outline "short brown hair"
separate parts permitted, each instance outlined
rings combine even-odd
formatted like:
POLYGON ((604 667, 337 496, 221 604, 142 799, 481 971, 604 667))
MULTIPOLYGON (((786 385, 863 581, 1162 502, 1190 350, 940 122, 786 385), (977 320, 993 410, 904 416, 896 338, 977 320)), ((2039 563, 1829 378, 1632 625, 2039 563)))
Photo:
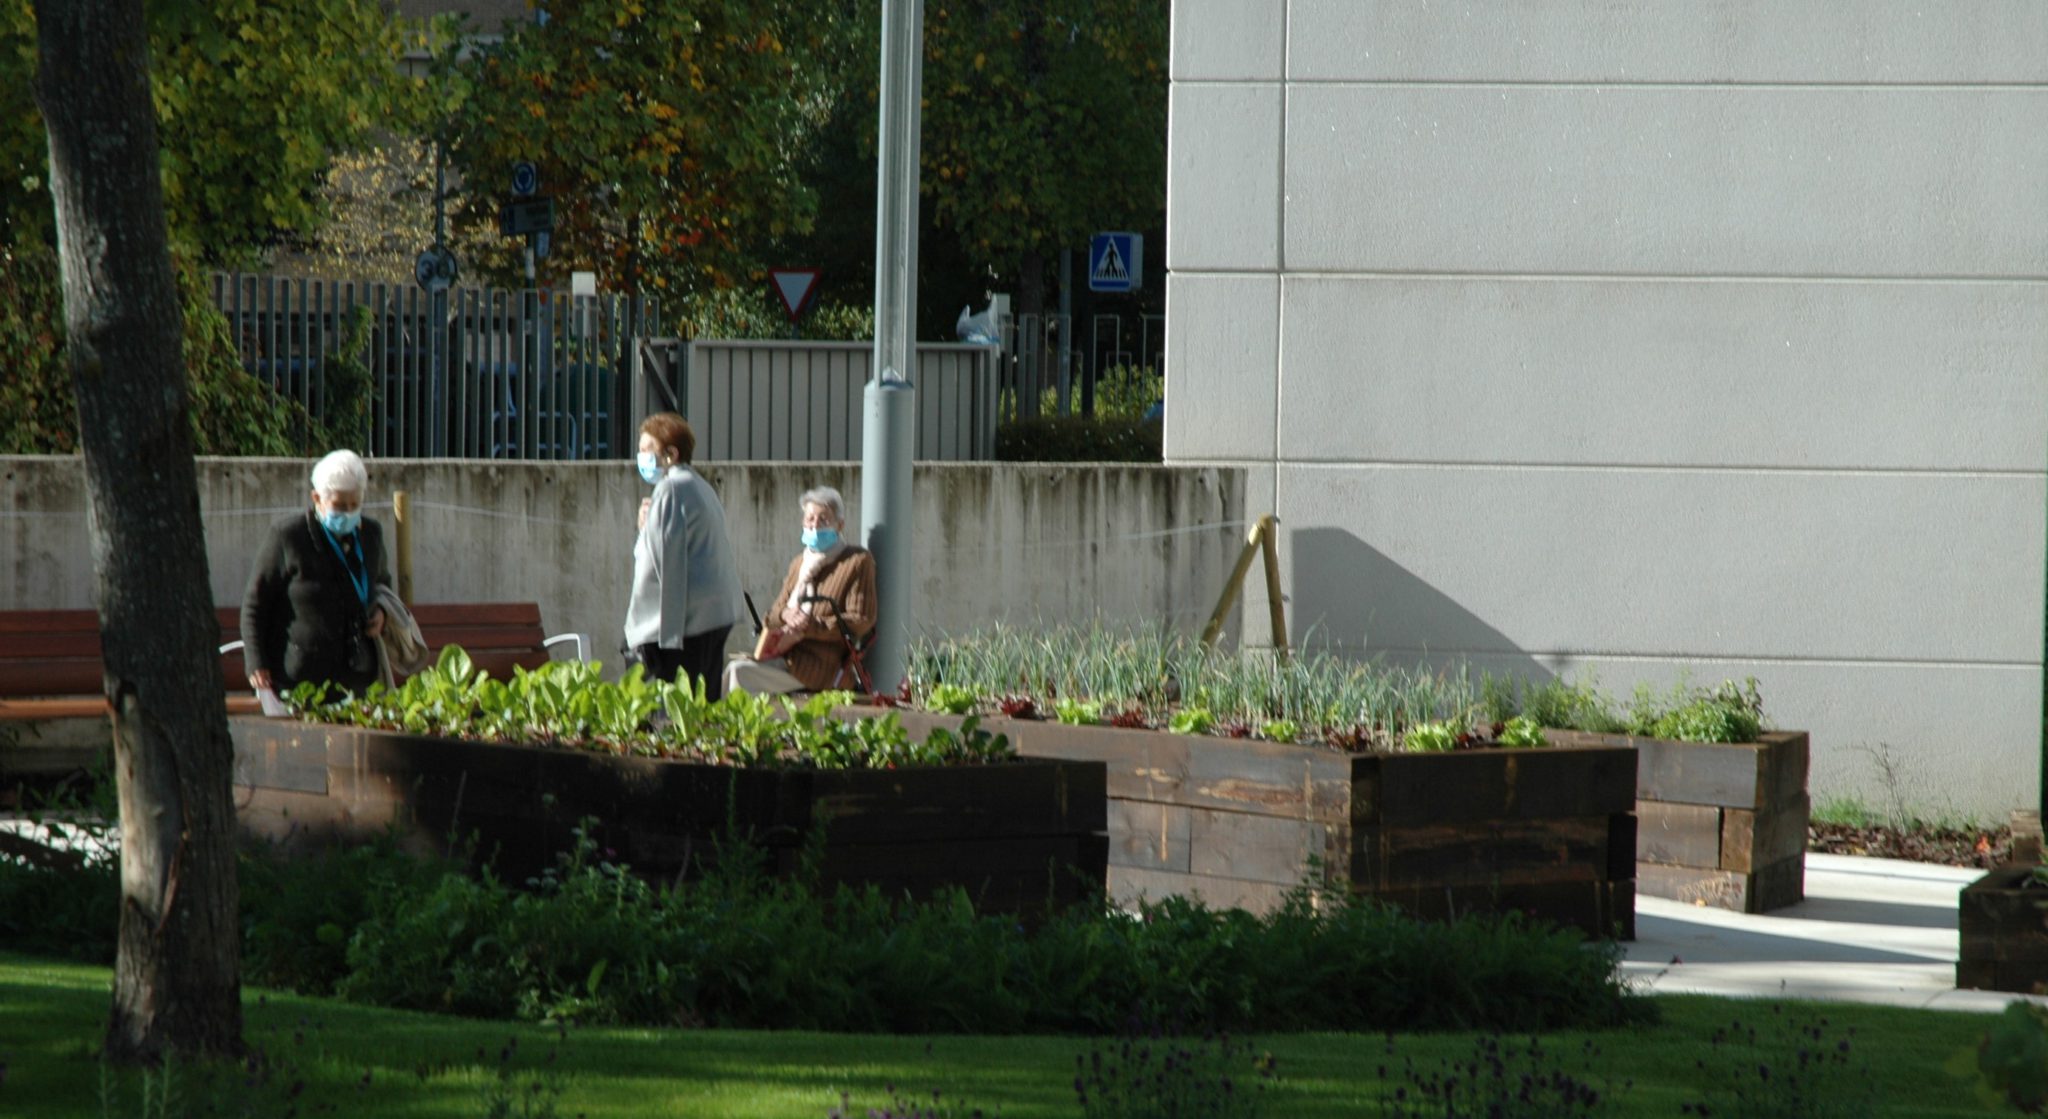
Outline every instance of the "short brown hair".
POLYGON ((661 448, 676 448, 680 464, 690 464, 693 460, 695 442, 694 433, 688 422, 681 415, 671 412, 663 412, 648 417, 640 427, 640 432, 653 437, 661 448))

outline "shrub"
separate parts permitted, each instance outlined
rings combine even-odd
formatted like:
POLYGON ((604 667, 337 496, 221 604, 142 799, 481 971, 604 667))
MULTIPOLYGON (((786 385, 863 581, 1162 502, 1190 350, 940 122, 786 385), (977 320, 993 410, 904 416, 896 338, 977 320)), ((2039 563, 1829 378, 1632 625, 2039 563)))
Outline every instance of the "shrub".
POLYGON ((317 994, 332 994, 348 972, 347 948, 360 923, 370 917, 379 896, 419 896, 455 864, 415 857, 400 850, 395 833, 361 846, 292 852, 258 842, 244 845, 238 864, 243 934, 243 976, 247 982, 317 994))
MULTIPOLYGON (((7 356, 10 376, 0 379, 0 454, 72 454, 79 449, 76 411, 70 372, 63 355, 64 324, 56 258, 40 245, 0 246, 0 352, 7 356)), ((184 319, 183 355, 187 368, 190 412, 195 454, 294 456, 325 446, 331 431, 316 425, 301 406, 245 372, 226 321, 207 294, 197 266, 180 261, 176 272, 184 319)))
POLYGON ((1123 416, 1097 417, 1043 415, 999 424, 996 435, 995 458, 1000 461, 1023 462, 1098 462, 1157 463, 1163 459, 1161 422, 1123 416))
MULTIPOLYGON (((0 944, 18 950, 104 964, 114 961, 120 900, 118 857, 89 857, 78 863, 33 861, 22 855, 0 855, 0 944)), ((47 837, 55 841, 61 825, 45 823, 47 837)), ((76 848, 76 834, 62 839, 65 847, 76 848)), ((109 829, 97 829, 103 836, 109 829)))
MULTIPOLYGON (((1021 925, 1013 915, 980 913, 963 890, 916 902, 870 887, 817 894, 809 876, 769 878, 763 851, 730 841, 720 847, 705 878, 668 888, 647 884, 584 837, 553 871, 517 885, 410 858, 391 844, 272 864, 267 852, 248 856, 243 922, 250 980, 389 1006, 486 1017, 588 1022, 905 1033, 1113 1032, 1130 1020, 1199 1022, 1234 1031, 1481 1029, 1524 1031, 1613 1025, 1645 1016, 1652 1004, 1628 994, 1618 976, 1618 949, 1510 915, 1425 923, 1368 900, 1314 899, 1304 890, 1264 917, 1172 898, 1128 914, 1103 898, 1021 925)), ((0 901, 51 896, 67 899, 58 924, 39 926, 50 905, 0 905, 0 945, 112 961, 118 887, 111 868, 88 876, 0 861, 0 901)))
POLYGON ((981 915, 961 890, 916 903, 868 887, 819 896, 803 881, 765 877, 758 852, 723 849, 707 878, 668 890, 649 888, 593 852, 586 846, 529 891, 450 873, 428 891, 411 886, 380 897, 350 946, 345 996, 383 1004, 476 1015, 634 1023, 901 1033, 1112 1032, 1135 1014, 1152 1021, 1199 1021, 1230 1029, 1554 1028, 1614 1024, 1640 1012, 1616 977, 1616 949, 1513 917, 1426 924, 1370 902, 1312 904, 1306 893, 1264 918, 1173 898, 1129 915, 1104 902, 1072 908, 1027 928, 1008 915, 981 915))
POLYGON ((1966 1055, 1964 1066, 1978 1077, 1977 1094, 1989 1112, 2006 1103, 2024 1114, 2039 1114, 2048 1109, 2048 1010, 2016 998, 1991 1023, 1974 1053, 1966 1055))

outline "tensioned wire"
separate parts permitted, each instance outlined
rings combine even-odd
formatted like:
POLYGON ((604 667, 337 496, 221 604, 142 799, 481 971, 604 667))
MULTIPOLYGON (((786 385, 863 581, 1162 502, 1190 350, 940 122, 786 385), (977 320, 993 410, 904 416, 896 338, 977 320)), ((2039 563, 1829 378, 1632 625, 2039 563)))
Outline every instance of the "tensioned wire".
MULTIPOLYGON (((967 555, 1024 549, 1037 550, 1072 548, 1118 542, 1156 539, 1244 528, 1254 522, 1238 519, 1164 529, 1055 540, 1034 540, 1015 545, 987 546, 948 549, 949 554, 967 555)), ((571 520, 528 513, 516 513, 459 504, 413 499, 408 503, 414 509, 428 509, 494 519, 505 519, 540 524, 575 526, 591 523, 584 519, 571 520)), ((306 505, 275 507, 206 508, 201 510, 202 519, 259 516, 282 516, 303 511, 306 505)), ((0 519, 84 518, 85 510, 31 511, 0 510, 0 519)), ((394 508, 391 501, 364 502, 363 509, 388 510, 394 508)))

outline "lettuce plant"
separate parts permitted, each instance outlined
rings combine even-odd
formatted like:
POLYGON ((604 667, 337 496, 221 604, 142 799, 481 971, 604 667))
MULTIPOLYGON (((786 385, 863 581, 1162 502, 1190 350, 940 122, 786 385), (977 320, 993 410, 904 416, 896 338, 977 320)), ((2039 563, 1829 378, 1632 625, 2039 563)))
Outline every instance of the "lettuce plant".
POLYGON ((852 701, 851 692, 824 692, 799 702, 786 697, 733 694, 711 703, 700 681, 684 684, 648 680, 637 665, 616 682, 605 681, 597 664, 558 661, 532 671, 516 669, 511 680, 496 680, 481 672, 460 648, 448 647, 437 663, 394 688, 375 683, 360 697, 329 698, 325 686, 301 684, 290 700, 305 719, 421 735, 489 741, 510 741, 609 753, 684 759, 742 766, 808 765, 835 768, 988 763, 1014 756, 1006 738, 981 732, 973 719, 963 728, 915 742, 893 712, 882 719, 848 722, 834 717, 831 711, 852 701))

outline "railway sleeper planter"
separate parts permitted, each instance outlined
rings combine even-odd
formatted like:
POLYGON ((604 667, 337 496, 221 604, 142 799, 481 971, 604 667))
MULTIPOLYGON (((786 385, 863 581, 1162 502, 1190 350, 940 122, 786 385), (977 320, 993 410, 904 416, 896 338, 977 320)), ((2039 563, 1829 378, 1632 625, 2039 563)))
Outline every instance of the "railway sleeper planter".
POLYGON ((468 854, 516 883, 555 863, 581 820, 594 819, 593 839, 638 873, 661 882, 692 876, 715 861, 721 840, 736 832, 766 852, 773 873, 795 874, 815 829, 824 828, 818 868, 821 888, 869 884, 922 898, 959 885, 986 911, 1032 914, 1091 896, 1104 888, 1106 871, 1105 766, 1098 762, 1025 759, 1001 765, 887 769, 755 769, 521 745, 414 736, 359 728, 250 717, 233 719, 236 808, 244 831, 287 843, 359 842, 393 828, 413 850, 468 854))
POLYGON ((2048 993, 2048 885, 2034 879, 2034 866, 2014 865, 1993 869, 1961 890, 1958 913, 1959 948, 1956 975, 1956 987, 2033 994, 2048 993))
POLYGON ((1803 900, 1804 860, 1811 804, 1808 791, 1809 741, 1806 732, 1771 732, 1750 743, 1719 744, 1553 730, 1545 732, 1554 745, 1629 745, 1638 751, 1636 806, 1638 825, 1636 881, 1640 894, 1757 914, 1803 900))
MULTIPOLYGON (((1318 891, 1346 888, 1429 918, 1515 911, 1601 937, 1634 938, 1636 751, 1609 744, 1537 749, 1491 749, 1424 754, 1355 754, 1261 741, 989 717, 981 728, 1008 735, 1021 756, 1050 760, 1099 762, 1107 765, 1108 891, 1122 904, 1172 895, 1195 896, 1211 905, 1270 912, 1299 884, 1318 891)), ((914 736, 961 723, 960 717, 906 710, 898 713, 914 736)), ((841 718, 873 718, 877 708, 848 707, 841 718)))

